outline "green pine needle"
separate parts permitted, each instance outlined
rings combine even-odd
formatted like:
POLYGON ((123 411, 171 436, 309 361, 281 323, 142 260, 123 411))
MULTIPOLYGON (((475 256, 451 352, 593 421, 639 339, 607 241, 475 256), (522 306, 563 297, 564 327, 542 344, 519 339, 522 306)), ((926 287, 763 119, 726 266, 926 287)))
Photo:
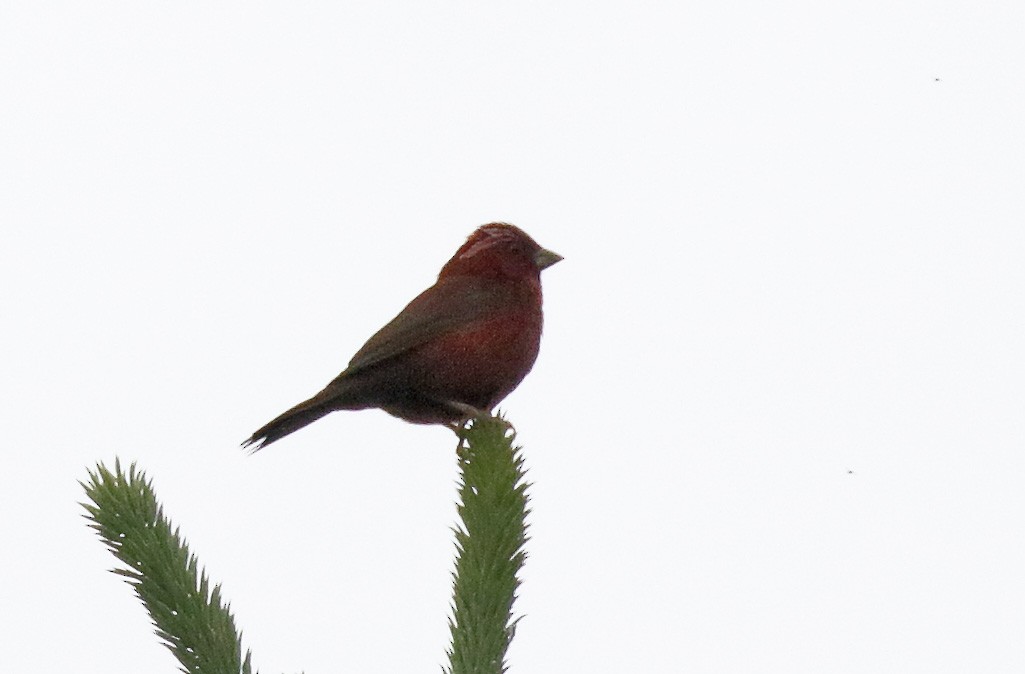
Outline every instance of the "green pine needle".
POLYGON ((228 605, 222 605, 219 585, 213 587, 182 539, 177 528, 173 530, 156 498, 151 482, 132 464, 126 476, 117 460, 113 473, 100 463, 95 471, 89 471, 89 482, 82 484, 91 503, 82 503, 91 525, 114 555, 128 567, 113 570, 130 584, 149 612, 157 634, 182 665, 182 671, 192 674, 251 674, 251 654, 247 651, 243 659, 241 643, 228 605))

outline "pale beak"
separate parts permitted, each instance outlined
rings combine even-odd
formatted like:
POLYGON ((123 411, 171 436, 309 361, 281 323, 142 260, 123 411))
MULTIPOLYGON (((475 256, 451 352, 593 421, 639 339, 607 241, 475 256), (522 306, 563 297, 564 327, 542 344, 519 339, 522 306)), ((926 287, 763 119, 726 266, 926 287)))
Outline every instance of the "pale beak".
POLYGON ((564 259, 563 257, 552 251, 542 248, 535 254, 534 259, 535 264, 539 270, 545 269, 564 259))

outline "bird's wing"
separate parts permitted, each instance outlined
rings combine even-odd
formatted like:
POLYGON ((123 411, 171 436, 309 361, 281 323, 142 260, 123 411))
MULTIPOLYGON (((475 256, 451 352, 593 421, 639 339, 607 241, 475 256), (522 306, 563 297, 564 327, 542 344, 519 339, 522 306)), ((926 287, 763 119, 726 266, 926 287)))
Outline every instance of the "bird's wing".
POLYGON ((350 375, 407 351, 436 337, 483 319, 508 311, 519 304, 517 287, 490 279, 467 276, 455 276, 441 279, 410 302, 398 315, 371 337, 353 357, 344 375, 350 375))

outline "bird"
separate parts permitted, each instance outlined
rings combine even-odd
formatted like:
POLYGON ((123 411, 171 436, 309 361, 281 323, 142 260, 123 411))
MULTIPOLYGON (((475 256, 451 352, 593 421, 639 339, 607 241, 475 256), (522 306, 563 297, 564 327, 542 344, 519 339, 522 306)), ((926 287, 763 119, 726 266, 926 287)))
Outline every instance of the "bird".
POLYGON ((292 407, 254 432, 242 445, 256 452, 334 411, 378 408, 412 424, 445 424, 458 431, 468 420, 490 412, 521 382, 533 366, 538 355, 543 321, 540 272, 562 260, 562 256, 542 247, 521 229, 509 223, 494 222, 477 227, 441 270, 435 283, 417 296, 389 322, 369 338, 350 360, 347 367, 316 395, 292 407))

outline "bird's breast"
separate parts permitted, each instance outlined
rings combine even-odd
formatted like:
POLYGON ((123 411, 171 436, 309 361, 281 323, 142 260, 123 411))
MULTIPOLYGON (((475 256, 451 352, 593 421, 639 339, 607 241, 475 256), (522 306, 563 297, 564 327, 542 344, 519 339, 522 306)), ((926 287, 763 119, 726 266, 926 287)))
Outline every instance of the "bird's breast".
POLYGON ((489 408, 507 395, 529 372, 538 354, 542 323, 541 312, 537 310, 511 312, 488 317, 457 328, 420 347, 415 357, 422 365, 423 384, 437 395, 489 408))

